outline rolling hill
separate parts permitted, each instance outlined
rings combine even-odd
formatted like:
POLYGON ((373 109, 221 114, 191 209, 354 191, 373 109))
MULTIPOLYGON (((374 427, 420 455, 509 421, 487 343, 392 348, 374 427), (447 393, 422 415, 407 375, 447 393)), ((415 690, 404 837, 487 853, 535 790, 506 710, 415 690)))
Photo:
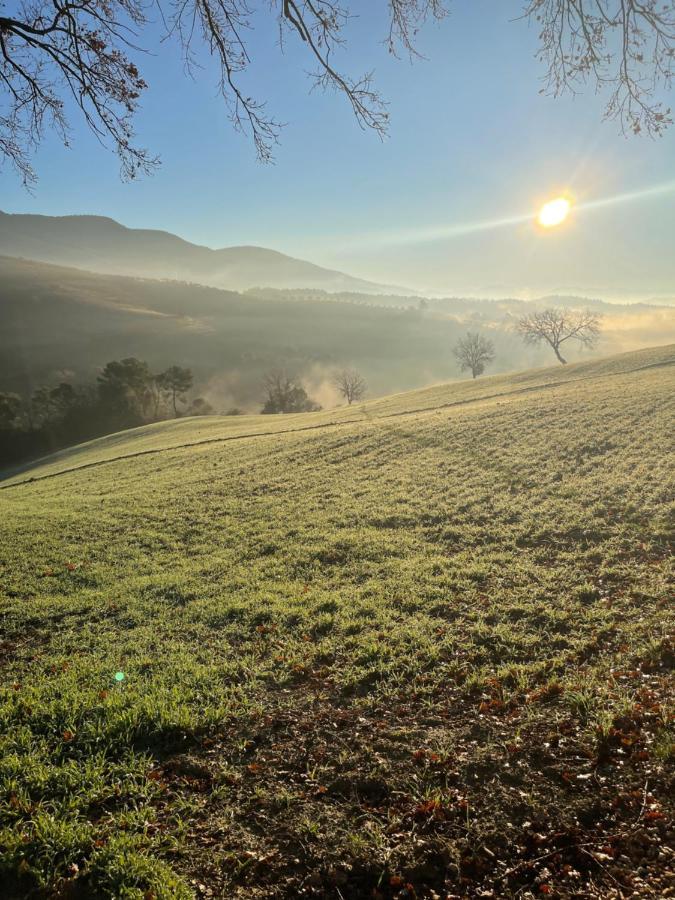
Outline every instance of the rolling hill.
POLYGON ((0 871, 6 896, 293 898, 581 897, 666 896, 672 885, 668 839, 674 747, 668 721, 673 688, 672 543, 672 433, 675 345, 595 361, 428 388, 345 409, 297 416, 185 419, 108 436, 36 463, 0 483, 1 548, 0 871))
POLYGON ((192 284, 106 275, 0 256, 0 389, 28 393, 41 384, 63 380, 91 380, 109 359, 135 356, 147 360, 154 369, 177 363, 193 368, 201 393, 206 394, 219 411, 235 405, 259 409, 262 373, 274 366, 285 365, 310 377, 313 389, 320 394, 333 366, 349 362, 362 368, 373 390, 379 394, 453 376, 457 368, 448 349, 463 329, 454 317, 438 322, 410 310, 326 301, 298 302, 292 299, 264 299, 192 284))
POLYGON ((188 281, 238 291, 249 287, 316 288, 331 291, 357 291, 365 293, 411 292, 377 284, 318 266, 263 247, 246 246, 215 249, 193 244, 165 231, 127 228, 112 219, 98 216, 74 216, 54 217, 39 215, 11 214, 0 212, 0 254, 75 267, 103 273, 188 281))
MULTIPOLYGON (((515 315, 521 314, 526 305, 480 301, 433 301, 430 309, 380 305, 380 299, 357 294, 323 295, 287 292, 243 294, 192 284, 102 274, 14 258, 0 257, 0 389, 28 394, 42 384, 93 380, 98 370, 111 359, 138 356, 158 371, 175 363, 194 369, 198 390, 219 412, 234 406, 259 410, 262 374, 280 364, 302 375, 311 393, 324 405, 333 405, 339 400, 330 386, 330 376, 336 365, 355 365, 368 381, 371 396, 418 387, 460 376, 451 346, 469 329, 483 329, 494 341, 497 353, 493 372, 546 364, 550 360, 545 348, 527 348, 510 328, 515 315)), ((675 310, 665 308, 605 307, 599 356, 675 339, 675 310)))

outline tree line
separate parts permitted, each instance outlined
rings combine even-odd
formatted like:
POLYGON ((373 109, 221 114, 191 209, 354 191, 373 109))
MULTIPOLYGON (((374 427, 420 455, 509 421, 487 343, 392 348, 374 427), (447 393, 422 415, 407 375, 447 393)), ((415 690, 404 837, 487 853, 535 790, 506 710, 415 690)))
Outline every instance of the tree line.
MULTIPOLYGON (((214 414, 214 408, 203 398, 186 399, 194 384, 192 370, 174 365, 159 373, 153 373, 146 362, 132 357, 107 363, 94 383, 75 386, 65 380, 53 386, 39 386, 27 399, 14 393, 0 392, 0 465, 5 465, 112 432, 171 418, 214 414)), ((266 373, 263 378, 264 401, 260 411, 264 414, 299 413, 320 410, 321 406, 310 397, 298 377, 279 368, 266 373)), ((333 386, 349 405, 365 397, 367 387, 364 378, 352 369, 344 368, 334 373, 333 386)), ((242 409, 230 409, 228 415, 242 414, 242 409)))
POLYGON ((174 365, 159 373, 153 373, 146 362, 131 357, 107 363, 93 384, 75 385, 64 381, 54 386, 40 386, 26 399, 14 393, 0 392, 0 463, 6 464, 108 433, 182 415, 205 415, 215 412, 203 398, 195 398, 188 404, 187 396, 194 384, 191 370, 174 365))
MULTIPOLYGON (((147 363, 132 357, 107 363, 94 383, 76 386, 64 381, 54 386, 40 386, 26 399, 16 394, 0 392, 0 466, 109 433, 182 415, 194 416, 214 414, 215 410, 200 396, 187 402, 194 383, 192 371, 174 364, 160 373, 153 373, 147 363)), ((561 365, 566 363, 560 348, 570 340, 589 347, 595 345, 600 329, 600 317, 592 312, 550 308, 524 316, 516 324, 516 330, 529 344, 548 343, 561 365)), ((281 369, 272 369, 263 376, 263 414, 305 413, 320 410, 321 406, 309 396, 299 377, 281 369)), ((483 374, 496 357, 493 341, 479 333, 469 332, 451 349, 462 371, 470 371, 474 379, 483 374)), ((349 367, 334 371, 331 384, 347 405, 361 401, 367 394, 367 384, 361 374, 349 367)), ((234 409, 228 414, 239 414, 242 410, 234 409)))

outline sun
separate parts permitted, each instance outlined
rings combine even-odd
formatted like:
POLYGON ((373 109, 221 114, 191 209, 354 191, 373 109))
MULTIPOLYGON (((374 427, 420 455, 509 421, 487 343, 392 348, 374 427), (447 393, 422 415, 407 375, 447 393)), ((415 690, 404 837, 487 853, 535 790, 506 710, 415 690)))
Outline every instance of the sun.
POLYGON ((545 228, 550 228, 562 224, 568 216, 571 209, 571 202, 567 197, 560 196, 545 203, 541 208, 537 217, 538 224, 545 228))

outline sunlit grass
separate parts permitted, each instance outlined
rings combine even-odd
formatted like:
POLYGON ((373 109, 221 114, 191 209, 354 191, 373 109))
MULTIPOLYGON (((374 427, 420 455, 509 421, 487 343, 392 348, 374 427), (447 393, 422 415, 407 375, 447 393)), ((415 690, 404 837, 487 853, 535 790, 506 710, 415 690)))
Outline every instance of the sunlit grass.
MULTIPOLYGON (((672 480, 669 458, 675 352, 664 348, 597 363, 406 394, 340 413, 266 418, 267 435, 252 436, 263 420, 183 422, 115 438, 114 450, 103 440, 17 477, 22 483, 0 491, 3 685, 0 695, 0 863, 10 897, 80 887, 86 895, 177 898, 198 895, 202 883, 217 896, 374 896, 395 896, 410 882, 419 896, 497 884, 507 870, 554 847, 559 833, 602 845, 639 818, 655 843, 667 803, 665 767, 673 760, 667 701, 672 622, 667 604, 672 480), (574 819, 589 817, 592 803, 603 813, 578 838, 574 819), (97 465, 30 483, 25 480, 92 463, 97 465), (525 823, 534 821, 543 840, 535 847, 525 823), (653 796, 641 814, 644 783, 653 796)), ((592 862, 565 887, 603 897, 603 870, 592 862)), ((498 891, 502 896, 537 887, 535 871, 521 866, 498 891)), ((655 866, 652 893, 663 886, 655 866)))

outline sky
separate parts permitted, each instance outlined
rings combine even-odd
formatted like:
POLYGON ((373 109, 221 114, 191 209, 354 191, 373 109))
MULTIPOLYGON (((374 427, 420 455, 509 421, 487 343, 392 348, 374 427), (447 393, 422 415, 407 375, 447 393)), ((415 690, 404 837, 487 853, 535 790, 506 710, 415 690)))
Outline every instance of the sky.
POLYGON ((571 293, 621 300, 675 297, 675 128, 658 140, 621 136, 617 122, 603 122, 605 98, 592 92, 556 99, 540 94, 543 65, 535 59, 537 31, 518 18, 522 4, 489 0, 455 0, 445 21, 424 27, 417 41, 423 60, 390 57, 382 43, 387 30, 385 1, 353 2, 348 45, 339 56, 342 66, 354 75, 373 69, 377 85, 389 102, 390 132, 386 140, 360 130, 342 96, 311 91, 305 74, 312 66, 300 41, 289 37, 282 55, 276 44, 276 24, 268 12, 260 12, 248 43, 253 67, 241 81, 248 94, 267 101, 271 113, 286 124, 272 166, 258 163, 250 140, 232 130, 216 88, 216 70, 204 51, 194 80, 186 77, 176 44, 160 41, 159 22, 149 30, 150 53, 136 57, 148 85, 136 123, 139 143, 162 156, 160 171, 129 184, 120 181, 116 157, 103 148, 75 116, 69 149, 48 134, 34 162, 40 180, 29 194, 9 168, 0 169, 0 209, 7 212, 108 215, 130 227, 159 228, 212 247, 257 244, 386 284, 401 285, 432 294, 497 297, 571 293), (578 204, 564 226, 543 233, 531 220, 541 203, 565 190, 578 204))

